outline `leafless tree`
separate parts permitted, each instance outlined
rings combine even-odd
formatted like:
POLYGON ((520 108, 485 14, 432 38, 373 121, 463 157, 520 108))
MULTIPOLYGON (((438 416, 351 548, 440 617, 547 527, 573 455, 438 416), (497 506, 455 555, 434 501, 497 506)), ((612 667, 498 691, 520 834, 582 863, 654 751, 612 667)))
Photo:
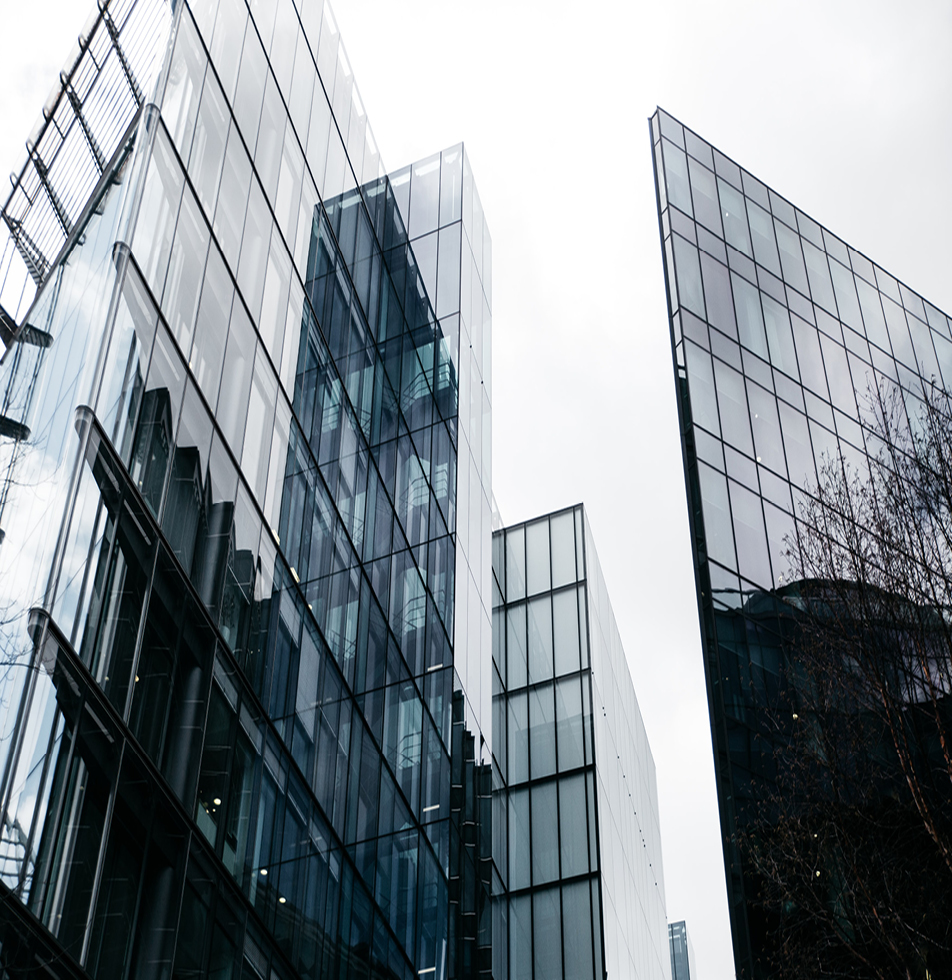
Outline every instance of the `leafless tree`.
POLYGON ((865 417, 868 458, 825 458, 817 484, 800 501, 796 532, 786 539, 787 554, 794 582, 776 592, 785 637, 782 697, 765 714, 775 752, 776 778, 741 834, 741 846, 762 885, 750 899, 761 914, 771 951, 764 975, 780 977, 882 977, 935 978, 952 976, 952 409, 947 393, 928 385, 918 398, 896 387, 869 389, 865 417))

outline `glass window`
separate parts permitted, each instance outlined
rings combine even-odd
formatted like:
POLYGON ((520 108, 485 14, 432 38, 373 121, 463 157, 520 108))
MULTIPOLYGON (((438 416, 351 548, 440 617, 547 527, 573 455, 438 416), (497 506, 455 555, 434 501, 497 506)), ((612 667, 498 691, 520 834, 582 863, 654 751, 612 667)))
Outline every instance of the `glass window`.
POLYGON ((728 270, 719 262, 705 253, 701 253, 700 258, 709 323, 733 339, 737 339, 737 333, 733 301, 728 270))
POLYGON ((702 462, 698 462, 698 475, 703 506, 705 543, 709 557, 730 568, 736 567, 733 539, 730 529, 731 522, 726 481, 724 476, 702 462))
POLYGON ((550 586, 549 561, 549 536, 548 521, 544 520, 526 526, 527 568, 527 591, 529 595, 549 590, 550 586))
POLYGON ((509 904, 509 980, 529 980, 532 976, 532 931, 531 894, 511 898, 509 904))
POLYGON ((173 335, 184 352, 190 349, 209 243, 209 232, 197 202, 190 190, 186 188, 182 203, 170 260, 162 306, 173 335))
POLYGON ((440 212, 440 227, 462 219, 462 198, 461 194, 462 174, 462 147, 459 146, 443 151, 441 161, 440 212))
POLYGON ((677 234, 672 236, 677 273, 676 274, 678 293, 680 304, 703 318, 705 317, 704 301, 699 262, 697 249, 677 234))
POLYGON ((331 111, 320 77, 315 75, 313 79, 313 95, 307 139, 306 157, 318 187, 323 187, 325 174, 330 128, 332 120, 331 111))
POLYGON ((121 289, 120 300, 112 335, 97 407, 97 415, 124 461, 128 461, 129 452, 145 375, 152 349, 157 318, 157 314, 134 265, 129 263, 121 289))
POLYGON ((267 269, 260 315, 258 321, 260 335, 275 365, 281 365, 282 346, 287 323, 289 290, 292 277, 291 261, 279 236, 273 234, 267 264, 267 269))
POLYGON ((510 602, 525 597, 526 593, 525 536, 525 532, 522 527, 506 532, 506 580, 505 584, 506 600, 510 602))
POLYGON ((164 94, 161 114, 175 145, 183 159, 187 157, 196 117, 206 64, 203 46, 190 17, 185 16, 180 19, 174 54, 171 61, 166 89, 164 94))
POLYGON ((178 169, 173 150, 163 129, 160 127, 156 136, 134 234, 132 251, 154 295, 161 295, 172 245, 173 235, 184 181, 178 169))
POLYGON ((752 252, 747 225, 747 219, 743 195, 720 178, 717 181, 726 242, 747 256, 752 258, 752 252))
POLYGON ((820 337, 826 369, 827 377, 833 404, 853 418, 856 414, 856 405, 851 377, 844 348, 822 333, 820 337))
POLYGON ((231 116, 223 94, 212 72, 208 72, 195 129, 195 133, 188 162, 188 171, 206 215, 213 216, 222 169, 231 116))
POLYGON ((231 269, 237 269, 239 252, 250 183, 252 178, 252 166, 245 150, 238 129, 232 124, 229 134, 213 228, 231 269))
POLYGON ((773 233, 773 222, 769 213, 752 201, 747 199, 747 208, 754 252, 756 261, 777 276, 781 276, 781 269, 773 233))
POLYGON ((245 34, 235 96, 232 102, 235 117, 248 145, 252 146, 255 142, 268 71, 267 60, 255 30, 247 30, 245 34))
POLYGON ((835 315, 836 309, 832 284, 826 254, 809 242, 803 240, 803 249, 813 301, 835 315))
POLYGON ((731 273, 739 339, 741 344, 765 360, 768 354, 759 290, 735 273, 731 273))
POLYGON ((536 978, 553 978, 557 980, 562 977, 562 945, 560 904, 558 887, 533 893, 533 957, 536 978))
POLYGON ((554 774, 556 769, 556 735, 554 723, 554 685, 548 684, 529 691, 530 761, 531 778, 535 779, 554 774))
POLYGON ((532 600, 528 604, 528 667, 530 684, 549 679, 553 677, 553 655, 551 599, 548 594, 532 600))
POLYGON ((714 361, 714 370, 716 381, 718 403, 725 442, 749 456, 754 456, 750 431, 750 422, 746 399, 743 375, 719 361, 714 361))
POLYGON ((862 333, 863 323, 860 314, 855 285, 854 277, 851 271, 835 260, 830 260, 830 267, 840 320, 862 333))
POLYGON ((690 186, 688 178, 687 159, 683 151, 676 148, 664 138, 662 142, 667 188, 667 196, 670 204, 689 215, 693 216, 690 186))
POLYGON ((287 242, 291 243, 295 242, 295 234, 304 169, 304 156, 292 129, 288 127, 286 134, 277 193, 275 200, 275 213, 277 222, 282 231, 287 242))
POLYGON ((556 701, 557 723, 556 727, 559 771, 563 772, 585 765, 582 712, 582 696, 579 678, 574 676, 558 681, 556 685, 556 701))
POLYGON ((439 222, 440 184, 440 155, 437 154, 413 165, 411 181, 410 215, 408 233, 412 240, 437 229, 439 222))
POLYGON ((181 418, 174 446, 171 477, 163 518, 163 529, 172 549, 185 569, 191 569, 195 545, 199 531, 204 503, 203 485, 212 435, 212 423, 193 383, 189 381, 186 389, 181 418))
POLYGON ((771 363, 791 377, 798 379, 799 375, 788 310, 769 296, 761 295, 768 349, 771 363))
POLYGON ((694 212, 697 221, 714 231, 718 236, 722 236, 722 229, 715 177, 713 173, 693 159, 689 158, 688 162, 693 196, 694 212))
POLYGON ((551 548, 553 587, 557 588, 576 580, 576 566, 574 520, 572 512, 566 512, 551 519, 551 548))
POLYGON ((804 487, 814 484, 816 480, 814 461, 806 417, 799 412, 784 403, 779 402, 780 417, 786 455, 791 482, 800 487, 804 487))
POLYGON ((257 172, 269 200, 274 201, 279 177, 287 117, 277 84, 273 76, 268 75, 254 155, 257 172))
POLYGON ((164 327, 160 327, 157 334, 140 414, 133 458, 129 473, 145 498, 154 515, 159 513, 181 401, 184 392, 185 372, 172 341, 164 327))
POLYGON ((460 304, 460 257, 461 223, 457 222, 447 228, 442 229, 439 234, 439 250, 437 300, 437 316, 441 318, 458 311, 460 304))
POLYGON ((509 714, 508 759, 509 778, 511 785, 529 780, 529 736, 528 713, 528 697, 526 693, 522 693, 508 696, 509 714))
POLYGON ((559 875, 559 830, 558 832, 556 781, 552 781, 532 788, 532 885, 543 884, 557 879, 559 875))
POLYGON ((530 857, 532 850, 530 843, 529 820, 529 789, 523 789, 509 792, 509 887, 514 890, 530 886, 530 857))
POLYGON ((758 586, 768 589, 773 585, 766 543, 765 530, 760 500, 758 495, 736 483, 728 480, 738 558, 738 570, 742 576, 758 586))
POLYGON ((216 405, 234 288, 222 255, 216 245, 212 244, 210 251, 203 283, 194 339, 189 365, 209 403, 216 405))
POLYGON ((685 341, 684 346, 690 394, 690 403, 692 418, 695 423, 716 434, 720 435, 720 426, 718 418, 716 391, 714 381, 711 356, 695 344, 685 341))
POLYGON ((224 362, 223 376, 228 382, 221 387, 216 414, 217 421, 234 453, 240 459, 242 439, 248 406, 256 342, 253 326, 242 303, 238 301, 233 304, 224 362))
POLYGON ((507 609, 507 635, 508 685, 509 690, 525 686, 527 682, 526 616, 526 608, 524 604, 507 609))
POLYGON ((301 31, 294 5, 290 0, 278 0, 273 33, 269 46, 271 63, 280 83, 282 90, 286 96, 290 93, 292 68, 297 36, 301 31))
POLYGON ((888 336, 879 293, 875 288, 859 278, 856 282, 858 295, 867 336, 869 340, 884 350, 890 349, 888 336))
POLYGON ((240 0, 220 0, 212 42, 210 47, 211 59, 216 68, 226 96, 231 100, 234 95, 240 60, 244 39, 246 23, 248 18, 246 4, 240 0))
POLYGON ((555 594, 553 598, 554 641, 555 657, 555 671, 557 676, 579 670, 578 596, 575 588, 555 594))
POLYGON ((277 382, 259 344, 257 353, 248 406, 248 416, 241 453, 242 470, 259 504, 264 504, 268 470, 269 452, 273 425, 275 400, 277 392, 277 382))
POLYGON ((252 180, 242 240, 241 257, 238 266, 238 282, 253 317, 257 319, 260 312, 271 236, 272 218, 263 191, 256 180, 252 180))
POLYGON ((562 886, 562 931, 564 936, 572 936, 571 941, 565 943, 564 975, 569 980, 593 980, 592 939, 592 919, 588 880, 562 886))
POLYGON ((819 344, 819 335, 816 329, 806 323, 794 314, 792 318, 792 323, 801 377, 804 384, 825 399, 827 395, 827 388, 819 344))
POLYGON ((288 105, 290 117, 302 146, 306 146, 310 116, 315 70, 304 32, 298 31, 294 59, 293 77, 288 105))
POLYGON ((784 280, 804 295, 809 295, 809 289, 801 249, 799 235, 780 221, 774 221, 775 228, 780 251, 780 257, 784 280))
POLYGON ((781 474, 786 472, 776 400, 773 395, 748 379, 747 386, 756 456, 758 462, 781 474))
POLYGON ((561 845, 561 874, 563 878, 585 873, 589 870, 587 811, 584 773, 559 779, 559 833, 561 845))

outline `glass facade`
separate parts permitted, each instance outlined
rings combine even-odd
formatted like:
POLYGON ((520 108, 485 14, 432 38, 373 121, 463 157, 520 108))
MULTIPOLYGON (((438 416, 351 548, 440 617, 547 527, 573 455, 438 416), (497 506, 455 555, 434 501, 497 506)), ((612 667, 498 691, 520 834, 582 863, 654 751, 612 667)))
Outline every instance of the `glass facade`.
POLYGON ((854 474, 870 473, 868 460, 880 450, 867 396, 876 390, 896 393, 909 419, 920 417, 924 390, 933 383, 952 389, 952 329, 945 315, 660 109, 650 124, 676 380, 736 966, 739 978, 764 975, 757 962, 770 926, 746 900, 756 886, 735 842, 776 780, 775 738, 764 709, 778 700, 785 655, 778 614, 792 577, 784 542, 799 532, 800 504, 818 484, 824 461, 841 457, 854 474))
MULTIPOLYGON (((15 307, 0 372, 4 403, 0 429, 0 596, 4 655, 0 755, 0 977, 25 977, 40 959, 70 977, 464 977, 491 971, 490 362, 491 243, 462 145, 386 177, 329 7, 320 0, 215 0, 196 4, 137 0, 158 25, 149 76, 120 72, 115 78, 140 93, 91 193, 63 155, 56 175, 39 156, 28 165, 47 179, 37 200, 54 210, 66 191, 86 197, 49 268, 31 268, 36 297, 15 307)), ((93 159, 95 133, 75 122, 93 159)), ((118 42, 108 57, 128 68, 118 42)))
POLYGON ((670 973, 655 772, 651 753, 584 509, 580 506, 497 531, 493 534, 493 743, 494 977, 515 980, 617 976, 666 979, 670 973))

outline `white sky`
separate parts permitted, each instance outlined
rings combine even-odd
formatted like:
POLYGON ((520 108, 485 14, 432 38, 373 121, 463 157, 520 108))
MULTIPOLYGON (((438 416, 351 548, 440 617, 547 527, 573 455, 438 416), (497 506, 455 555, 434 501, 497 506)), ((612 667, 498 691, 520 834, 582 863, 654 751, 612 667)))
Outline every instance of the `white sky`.
MULTIPOLYGON (((542 0, 335 0, 334 8, 383 159, 391 170, 464 139, 493 238, 494 489, 505 521, 512 523, 574 502, 586 503, 657 765, 669 920, 685 918, 696 950, 699 980, 728 980, 733 971, 676 413, 647 120, 658 103, 762 180, 946 311, 952 312, 949 236, 952 162, 952 6, 946 0, 897 2, 828 0, 668 0, 664 3, 542 0)), ((0 0, 0 169, 11 168, 88 11, 83 0, 0 0)))

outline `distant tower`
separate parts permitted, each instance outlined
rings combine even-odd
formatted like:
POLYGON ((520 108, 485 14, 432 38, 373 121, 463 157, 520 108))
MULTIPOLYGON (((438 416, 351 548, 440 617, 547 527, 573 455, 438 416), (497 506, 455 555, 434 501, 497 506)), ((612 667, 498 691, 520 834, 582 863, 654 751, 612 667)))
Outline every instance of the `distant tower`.
POLYGON ((668 924, 671 965, 671 974, 672 980, 696 980, 697 976, 693 946, 687 931, 685 920, 668 924))

